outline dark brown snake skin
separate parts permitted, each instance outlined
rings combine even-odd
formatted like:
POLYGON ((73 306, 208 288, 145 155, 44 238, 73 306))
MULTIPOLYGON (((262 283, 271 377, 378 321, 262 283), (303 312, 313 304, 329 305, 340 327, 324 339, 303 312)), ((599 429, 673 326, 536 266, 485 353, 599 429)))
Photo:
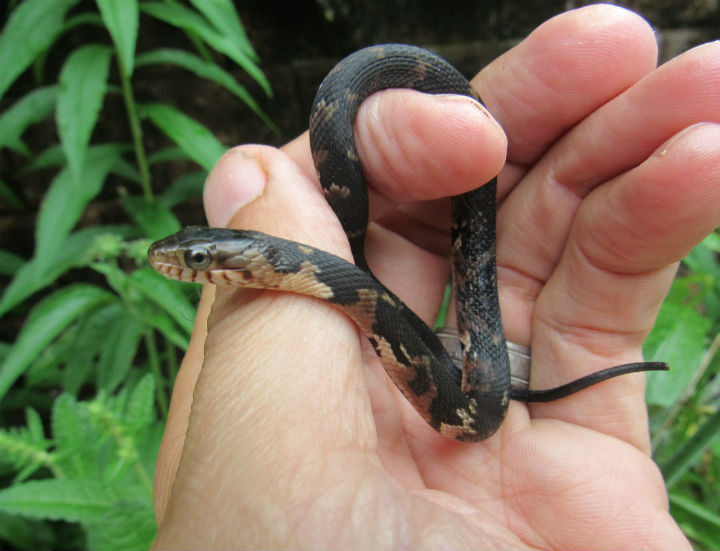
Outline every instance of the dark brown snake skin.
POLYGON ((320 85, 311 111, 310 126, 311 151, 326 198, 341 222, 351 244, 356 266, 318 249, 257 232, 193 227, 153 244, 148 255, 154 268, 170 278, 297 292, 323 299, 344 311, 370 340, 390 377, 424 419, 440 433, 466 442, 489 438, 502 424, 510 398, 525 401, 546 401, 558 399, 615 376, 637 371, 668 369, 663 362, 648 362, 612 367, 549 390, 511 390, 509 364, 497 296, 495 253, 495 180, 468 193, 453 198, 452 253, 460 339, 465 347, 462 376, 431 329, 372 275, 365 259, 364 247, 368 215, 368 198, 361 164, 354 144, 353 123, 359 106, 371 93, 390 88, 409 88, 432 94, 461 94, 480 101, 468 81, 448 63, 428 51, 411 46, 390 44, 362 49, 340 62, 320 85))

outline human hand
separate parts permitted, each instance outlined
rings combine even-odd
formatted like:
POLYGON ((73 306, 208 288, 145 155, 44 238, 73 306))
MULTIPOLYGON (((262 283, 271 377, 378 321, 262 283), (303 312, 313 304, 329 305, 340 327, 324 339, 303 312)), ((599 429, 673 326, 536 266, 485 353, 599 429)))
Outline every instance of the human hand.
MULTIPOLYGON (((499 433, 479 444, 457 443, 432 432, 389 382, 371 350, 348 319, 323 302, 286 293, 205 289, 193 339, 177 382, 156 476, 156 508, 159 520, 158 547, 497 547, 588 548, 687 547, 687 542, 668 513, 664 486, 649 451, 642 375, 610 380, 552 404, 512 404, 499 433)), ((654 72, 656 45, 652 31, 640 18, 618 8, 594 5, 553 19, 472 80, 486 105, 508 134, 508 161, 499 178, 498 260, 503 318, 509 340, 533 347, 532 389, 555 386, 609 366, 640 360, 640 348, 682 256, 718 223, 720 212, 720 131, 718 123, 717 93, 720 76, 720 45, 701 46, 654 72)), ((459 193, 488 180, 503 165, 504 134, 464 99, 434 98, 407 91, 387 91, 367 99, 355 122, 358 147, 372 188, 368 259, 378 277, 429 323, 434 318, 447 277, 448 207, 440 198, 459 193)), ((206 186, 206 208, 211 224, 259 230, 307 243, 350 258, 344 235, 320 193, 304 135, 281 150, 249 145, 227 154, 213 171, 206 186), (236 208, 262 190, 262 194, 231 217, 236 208)))

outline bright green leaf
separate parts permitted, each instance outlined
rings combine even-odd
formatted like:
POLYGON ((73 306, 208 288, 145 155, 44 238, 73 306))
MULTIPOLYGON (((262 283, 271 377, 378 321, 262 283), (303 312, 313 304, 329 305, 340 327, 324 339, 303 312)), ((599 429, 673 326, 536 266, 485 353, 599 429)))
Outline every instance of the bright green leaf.
POLYGON ((258 55, 254 51, 238 15, 232 0, 190 0, 194 7, 204 15, 222 35, 232 41, 235 45, 239 49, 256 61, 258 60, 258 55))
POLYGON ((119 55, 124 73, 128 78, 132 75, 139 16, 137 0, 96 0, 104 22, 112 37, 119 55))
POLYGON ((150 300, 165 309, 181 327, 190 334, 193 327, 195 315, 195 308, 184 295, 177 282, 169 280, 149 268, 133 271, 130 277, 132 284, 144 295, 150 300))
POLYGON ((46 193, 38 215, 36 230, 36 243, 35 256, 40 266, 52 262, 69 233, 80 217, 85 207, 100 191, 107 175, 126 146, 115 144, 106 144, 91 147, 87 154, 82 182, 79 187, 75 185, 69 170, 65 169, 57 175, 46 193))
POLYGON ((89 260, 86 254, 97 237, 107 233, 116 234, 120 236, 130 235, 134 230, 128 226, 100 226, 81 229, 69 236, 58 249, 51 259, 40 261, 36 258, 24 263, 18 270, 14 278, 6 290, 0 301, 0 316, 17 305, 29 296, 53 282, 61 275, 72 268, 87 265, 89 260))
POLYGON ((162 334, 165 339, 182 350, 187 350, 189 343, 189 333, 180 331, 170 315, 166 312, 156 313, 145 315, 145 322, 162 334))
POLYGON ((42 120, 52 112, 57 102, 58 86, 49 86, 35 89, 17 101, 0 115, 0 148, 17 143, 27 127, 42 120))
POLYGON ((69 57, 62 68, 59 79, 60 86, 57 109, 57 122, 59 135, 76 187, 81 185, 86 156, 91 133, 96 123, 106 90, 112 50, 107 46, 92 44, 76 49, 69 57))
POLYGON ((149 239, 156 240, 176 232, 180 230, 181 224, 169 208, 158 202, 149 203, 142 198, 128 195, 124 199, 125 208, 128 213, 135 221, 149 239))
POLYGON ((103 303, 117 299, 113 294, 90 285, 76 284, 61 289, 48 296, 32 310, 0 370, 0 401, 7 391, 37 357, 40 352, 51 342, 71 323, 79 317, 103 303))
POLYGON ((219 142, 207 128, 179 111, 173 107, 165 104, 156 103, 144 105, 143 108, 153 123, 157 126, 191 158, 208 172, 227 149, 223 144, 219 142))
POLYGON ((101 520, 105 512, 111 508, 117 499, 116 493, 112 487, 100 481, 90 480, 47 479, 31 481, 0 490, 0 511, 33 517, 60 520, 71 522, 96 522, 101 520))
POLYGON ((123 500, 115 503, 105 514, 101 520, 86 527, 86 531, 88 538, 87 544, 89 549, 101 549, 105 551, 124 551, 130 549, 149 549, 156 534, 156 525, 151 501, 127 501, 123 500))
POLYGON ((179 4, 170 4, 158 2, 144 2, 141 6, 142 11, 165 22, 196 34, 209 45, 216 50, 228 56, 239 65, 255 80, 259 83, 268 96, 272 95, 271 87, 266 77, 251 58, 231 40, 217 32, 202 16, 179 4))
POLYGON ((13 10, 6 24, 0 37, 0 91, 0 99, 15 80, 33 61, 36 57, 50 46, 63 27, 63 22, 66 12, 80 0, 26 0, 13 10))
POLYGON ((139 342, 142 335, 143 326, 130 313, 124 312, 121 316, 114 319, 114 322, 103 336, 103 346, 97 368, 98 387, 109 393, 113 392, 126 376, 136 355, 139 342))
POLYGON ((170 64, 178 66, 192 72, 198 76, 215 82, 224 87, 238 97, 270 127, 273 131, 278 132, 277 126, 273 123, 243 86, 238 83, 232 75, 214 63, 206 61, 186 51, 174 49, 158 49, 139 55, 136 62, 138 66, 150 64, 170 64))
MULTIPOLYGON (((669 406, 681 395, 691 379, 706 351, 706 338, 711 322, 699 313, 692 303, 671 301, 672 296, 682 295, 671 292, 671 296, 662 306, 653 330, 646 340, 644 347, 646 359, 650 361, 665 361, 671 366, 668 372, 648 372, 647 377, 647 402, 654 405, 669 406)), ((681 285, 683 281, 676 281, 674 287, 681 285)))

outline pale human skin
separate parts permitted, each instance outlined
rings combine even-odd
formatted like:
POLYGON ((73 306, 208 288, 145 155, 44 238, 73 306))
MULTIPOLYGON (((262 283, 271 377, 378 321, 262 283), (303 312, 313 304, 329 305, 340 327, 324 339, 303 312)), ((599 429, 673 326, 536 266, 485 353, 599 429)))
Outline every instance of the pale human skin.
MULTIPOLYGON (((320 300, 285 293, 205 288, 189 350, 177 380, 154 481, 159 548, 560 548, 591 549, 690 548, 669 512, 665 486, 650 454, 643 374, 625 375, 551 404, 512 403, 502 428, 487 441, 469 445, 444 438, 429 428, 390 383, 369 346, 349 319, 320 300)), ((720 222, 720 43, 705 44, 656 69, 657 42, 649 25, 637 15, 613 6, 590 6, 553 18, 472 80, 501 129, 467 99, 389 90, 372 96, 362 105, 355 128, 359 151, 372 187, 368 259, 377 276, 427 321, 433 320, 447 275, 447 197, 475 187, 499 172, 498 262, 502 312, 508 339, 532 347, 532 389, 554 386, 612 365, 641 360, 641 347, 676 271, 678 261, 720 222)), ((221 159, 206 182, 205 205, 210 225, 259 230, 311 244, 350 259, 349 248, 338 223, 320 193, 305 134, 279 150, 259 145, 236 147, 221 159)))

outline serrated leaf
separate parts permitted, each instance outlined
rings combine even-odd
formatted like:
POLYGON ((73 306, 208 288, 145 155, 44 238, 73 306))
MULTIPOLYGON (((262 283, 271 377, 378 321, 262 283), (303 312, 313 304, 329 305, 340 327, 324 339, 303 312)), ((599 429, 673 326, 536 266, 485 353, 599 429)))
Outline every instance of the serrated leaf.
POLYGON ((132 75, 136 41, 137 37, 139 14, 137 0, 96 0, 101 13, 104 24, 108 29, 112 37, 119 55, 124 73, 128 78, 132 75))
POLYGON ((171 106, 164 104, 144 104, 143 109, 153 123, 174 142, 183 149, 188 156, 206 170, 210 170, 227 149, 207 128, 171 106))
POLYGON ((273 94, 268 80, 252 59, 231 40, 219 33, 200 15, 181 5, 156 2, 143 2, 140 7, 143 12, 172 25, 196 34, 212 48, 226 55, 239 65, 261 86, 269 97, 273 94))
POLYGON ((278 128, 262 110, 259 105, 244 87, 235 80, 232 75, 214 63, 206 61, 186 51, 174 49, 158 49, 139 55, 136 61, 138 66, 150 64, 169 64, 181 67, 192 72, 198 76, 212 81, 224 87, 239 98, 275 132, 279 132, 278 128))
POLYGON ((40 352, 66 328, 71 322, 99 305, 109 301, 117 300, 113 294, 93 286, 84 284, 76 284, 61 289, 48 296, 31 311, 13 346, 0 369, 0 401, 14 382, 18 379, 40 352))
POLYGON ((130 549, 149 549, 156 534, 156 525, 152 505, 149 501, 128 501, 123 500, 115 503, 105 514, 99 522, 86 526, 88 549, 101 549, 105 551, 124 551, 130 549))
POLYGON ((104 144, 91 147, 87 153, 82 181, 79 187, 75 185, 70 171, 66 169, 62 170, 53 181, 45 195, 38 216, 36 228, 36 247, 34 256, 37 260, 39 269, 43 269, 53 262, 67 236, 76 224, 88 202, 100 192, 107 175, 126 146, 119 144, 104 144))
POLYGON ((124 417, 125 421, 134 431, 138 432, 143 431, 153 423, 155 417, 154 410, 155 382, 152 374, 148 373, 140 380, 132 391, 127 404, 124 417))
POLYGON ((5 291, 0 302, 0 316, 8 311, 36 292, 53 282, 61 275, 72 268, 88 264, 87 252, 97 237, 107 233, 113 233, 122 236, 130 235, 134 230, 128 226, 100 226, 81 229, 69 236, 49 259, 40 259, 36 257, 24 263, 17 271, 12 281, 5 291))
POLYGON ((100 461, 98 457, 99 449, 97 435, 88 413, 86 404, 77 402, 70 394, 62 394, 54 402, 52 412, 52 431, 56 448, 57 464, 69 478, 97 478, 98 474, 100 461))
POLYGON ((110 393, 119 385, 126 376, 136 355, 139 342, 142 334, 143 326, 135 318, 124 311, 122 317, 116 318, 104 336, 104 344, 100 359, 97 365, 97 382, 100 389, 110 393))
POLYGON ((0 98, 20 74, 27 69, 36 57, 50 46, 62 29, 66 12, 80 0, 56 0, 49 2, 45 0, 26 0, 12 11, 0 37, 0 98))
POLYGON ((145 236, 152 240, 156 240, 180 230, 181 224, 169 208, 158 202, 149 203, 144 198, 127 195, 123 200, 125 208, 128 213, 142 230, 145 236))
POLYGON ((232 1, 230 0, 190 0, 194 7, 204 15, 223 36, 234 42, 236 46, 254 60, 258 62, 258 55, 254 51, 232 1))
POLYGON ((49 86, 35 89, 24 96, 3 112, 0 118, 0 148, 17 143, 27 127, 44 119, 54 110, 58 95, 58 86, 49 86))
POLYGON ((48 479, 31 481, 0 490, 0 511, 37 518, 43 518, 73 522, 99 522, 107 511, 111 509, 118 498, 113 488, 99 481, 85 480, 48 479))
POLYGON ((185 296, 177 283, 167 279, 150 268, 144 268, 133 272, 130 277, 133 286, 145 296, 170 314, 173 318, 189 335, 192 331, 196 310, 185 296))
POLYGON ((84 184, 82 176, 91 133, 96 123, 107 88, 107 81, 112 51, 108 46, 92 44, 76 49, 69 57, 62 68, 59 79, 59 91, 56 116, 59 135, 72 175, 72 180, 76 188, 84 184))

